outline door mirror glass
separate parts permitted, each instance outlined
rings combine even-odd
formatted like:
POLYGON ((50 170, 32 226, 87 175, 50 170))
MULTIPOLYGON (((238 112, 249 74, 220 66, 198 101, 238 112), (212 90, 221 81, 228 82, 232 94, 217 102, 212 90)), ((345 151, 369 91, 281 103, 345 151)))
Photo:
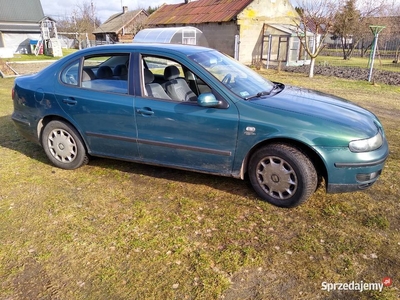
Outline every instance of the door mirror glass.
POLYGON ((198 98, 197 102, 199 106, 206 107, 217 107, 219 104, 219 102, 214 95, 215 94, 209 93, 203 93, 199 95, 198 98))

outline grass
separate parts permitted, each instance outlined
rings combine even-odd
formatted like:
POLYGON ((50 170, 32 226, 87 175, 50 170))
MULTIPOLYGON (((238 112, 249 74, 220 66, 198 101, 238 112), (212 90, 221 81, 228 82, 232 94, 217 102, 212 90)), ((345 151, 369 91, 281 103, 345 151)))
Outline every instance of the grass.
MULTIPOLYGON (((47 60, 54 60, 59 58, 48 55, 37 55, 37 56, 33 54, 14 54, 14 57, 5 59, 7 61, 13 62, 26 61, 33 61, 40 60, 38 61, 47 60)), ((78 50, 75 49, 67 49, 63 48, 62 50, 63 56, 66 56, 78 50)))
POLYGON ((289 210, 276 208, 258 199, 246 182, 233 179, 103 159, 93 159, 89 165, 74 171, 67 171, 55 168, 49 163, 40 147, 25 140, 16 131, 10 117, 12 110, 10 91, 13 79, 0 79, 0 299, 292 299, 399 299, 400 261, 398 254, 400 245, 399 197, 400 193, 400 134, 398 128, 400 112, 400 87, 374 85, 364 82, 322 77, 309 78, 305 75, 265 70, 261 73, 273 80, 320 90, 343 96, 374 111, 383 122, 390 145, 391 153, 381 179, 369 190, 350 194, 328 195, 320 188, 305 205, 289 210), (322 291, 322 282, 381 282, 387 275, 393 280, 393 285, 380 292, 368 291, 322 291))
MULTIPOLYGON (((367 55, 364 57, 353 57, 347 60, 344 60, 343 57, 335 56, 318 56, 316 62, 321 65, 326 66, 339 66, 354 67, 365 68, 369 69, 369 56, 367 55)), ((373 68, 375 69, 396 72, 400 72, 400 63, 393 63, 393 58, 381 59, 376 55, 373 68)))

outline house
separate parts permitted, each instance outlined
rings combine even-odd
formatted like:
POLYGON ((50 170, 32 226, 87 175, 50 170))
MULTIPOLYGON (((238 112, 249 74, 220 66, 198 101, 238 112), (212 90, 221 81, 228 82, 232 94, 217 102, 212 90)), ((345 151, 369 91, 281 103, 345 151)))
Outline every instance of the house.
POLYGON ((289 0, 200 0, 191 2, 184 0, 185 2, 177 4, 163 5, 147 18, 146 27, 169 27, 192 26, 198 28, 204 35, 208 42, 209 46, 227 54, 246 64, 254 64, 260 62, 274 64, 283 63, 287 65, 303 64, 307 62, 298 37, 298 31, 293 20, 300 18, 289 0))
POLYGON ((41 36, 40 22, 45 18, 40 0, 0 0, 0 57, 12 57, 14 53, 30 53, 30 40, 39 40, 41 36))
POLYGON ((96 44, 110 43, 123 42, 131 42, 136 33, 142 29, 145 21, 148 17, 147 12, 142 9, 138 10, 128 11, 128 6, 123 6, 123 12, 115 14, 110 17, 93 32, 96 38, 96 44))

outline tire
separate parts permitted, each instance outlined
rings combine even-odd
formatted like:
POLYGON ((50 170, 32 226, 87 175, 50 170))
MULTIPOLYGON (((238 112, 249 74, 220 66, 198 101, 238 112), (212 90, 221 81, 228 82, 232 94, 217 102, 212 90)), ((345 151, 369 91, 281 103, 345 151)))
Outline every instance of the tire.
POLYGON ((41 142, 45 152, 50 161, 57 167, 70 170, 75 169, 83 165, 87 164, 89 160, 86 149, 78 132, 70 125, 61 121, 52 121, 47 124, 43 130, 41 138, 41 142))
POLYGON ((297 206, 305 202, 315 191, 317 187, 318 179, 317 173, 314 166, 308 157, 298 149, 286 144, 273 144, 256 151, 250 159, 248 169, 249 177, 252 187, 262 199, 276 206, 289 208, 297 206))

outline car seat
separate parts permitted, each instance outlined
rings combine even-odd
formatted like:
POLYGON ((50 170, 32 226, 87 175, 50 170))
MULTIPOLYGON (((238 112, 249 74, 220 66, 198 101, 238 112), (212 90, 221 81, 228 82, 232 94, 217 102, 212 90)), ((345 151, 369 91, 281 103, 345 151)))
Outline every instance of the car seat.
POLYGON ((179 77, 180 73, 179 69, 175 66, 171 65, 164 69, 164 79, 168 81, 164 85, 165 89, 167 93, 173 100, 182 101, 197 101, 197 96, 190 88, 185 80, 185 79, 179 77))

